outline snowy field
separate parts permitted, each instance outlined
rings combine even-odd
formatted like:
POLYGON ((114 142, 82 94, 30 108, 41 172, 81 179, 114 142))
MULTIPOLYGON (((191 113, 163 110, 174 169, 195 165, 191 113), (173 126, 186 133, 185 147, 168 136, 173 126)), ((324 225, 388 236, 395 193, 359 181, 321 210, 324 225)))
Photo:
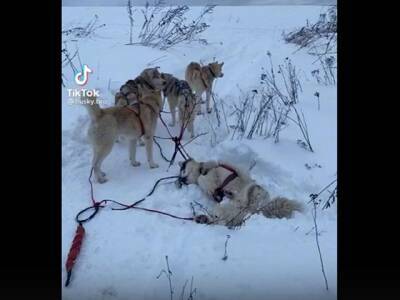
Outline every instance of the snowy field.
MULTIPOLYGON (((136 210, 117 212, 105 208, 92 220, 85 224, 86 235, 80 255, 73 270, 71 285, 63 290, 63 300, 140 299, 156 300, 170 299, 168 280, 164 275, 156 278, 165 267, 165 255, 169 258, 175 300, 179 298, 184 284, 188 280, 185 296, 181 299, 187 299, 190 282, 193 276, 194 299, 244 299, 248 300, 271 299, 336 299, 337 271, 337 210, 335 205, 325 210, 318 209, 318 224, 320 244, 329 286, 326 292, 316 244, 310 204, 304 214, 297 214, 291 219, 267 219, 262 216, 253 216, 237 231, 221 226, 206 226, 136 210), (222 260, 226 235, 230 235, 227 260, 222 260)), ((217 80, 214 91, 227 105, 239 100, 240 92, 258 88, 262 66, 268 66, 267 50, 271 52, 273 61, 277 65, 289 57, 298 70, 302 88, 298 106, 304 113, 315 153, 302 149, 296 142, 301 136, 298 128, 293 125, 282 131, 279 143, 256 136, 252 140, 231 138, 232 133, 222 129, 217 138, 217 144, 211 143, 210 134, 199 137, 185 148, 196 160, 223 159, 247 168, 255 161, 255 165, 250 174, 274 196, 281 195, 307 203, 311 193, 316 193, 336 178, 337 162, 337 116, 336 85, 319 85, 310 73, 318 67, 313 63, 315 59, 303 51, 295 52, 295 47, 282 41, 282 33, 304 25, 306 20, 315 21, 326 8, 317 6, 251 6, 245 7, 218 7, 204 20, 212 26, 201 34, 210 44, 182 44, 165 51, 139 46, 126 46, 129 39, 129 21, 125 7, 63 8, 63 28, 85 24, 96 14, 106 26, 99 29, 94 37, 78 42, 81 61, 93 69, 88 85, 99 89, 107 107, 114 101, 108 87, 117 88, 128 79, 133 79, 147 66, 160 66, 160 71, 171 73, 183 80, 186 66, 191 61, 210 62, 214 59, 225 62, 223 69, 225 76, 217 80), (314 94, 317 90, 320 94, 320 111, 314 94), (309 169, 304 164, 322 166, 309 169)), ((91 160, 91 150, 85 138, 89 119, 84 106, 68 104, 67 88, 74 87, 71 72, 67 66, 64 71, 66 87, 62 91, 62 285, 66 277, 64 264, 76 229, 75 214, 91 204, 88 180, 91 160)), ((167 171, 168 163, 163 160, 156 145, 154 151, 155 161, 161 166, 157 169, 148 169, 144 147, 138 148, 138 159, 143 164, 136 168, 131 166, 128 157, 128 145, 120 142, 102 164, 109 180, 104 184, 94 183, 96 199, 112 199, 126 203, 132 203, 147 194, 158 178, 179 174, 177 163, 167 171)), ((196 186, 185 186, 179 190, 172 184, 163 184, 142 206, 166 211, 181 216, 191 217, 190 202, 196 201, 208 206, 210 202, 196 186)), ((211 116, 196 117, 195 127, 198 133, 210 131, 209 122, 214 122, 211 116)), ((167 154, 172 154, 173 144, 168 140, 159 141, 167 154)), ((157 135, 166 137, 166 131, 159 121, 157 135)), ((195 17, 201 8, 196 6, 191 11, 195 17)), ((234 116, 230 116, 227 123, 234 124, 234 116)), ((137 19, 135 30, 142 23, 137 19)), ((178 132, 178 126, 171 131, 178 132)), ((73 42, 69 47, 74 50, 73 42)))

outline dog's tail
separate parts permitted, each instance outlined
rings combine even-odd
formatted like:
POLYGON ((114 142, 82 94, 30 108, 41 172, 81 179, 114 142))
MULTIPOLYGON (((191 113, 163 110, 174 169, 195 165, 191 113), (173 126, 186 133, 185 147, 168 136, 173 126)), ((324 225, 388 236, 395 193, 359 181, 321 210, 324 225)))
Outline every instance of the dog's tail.
POLYGON ((81 100, 82 100, 82 104, 85 106, 88 111, 89 115, 93 121, 99 118, 103 113, 103 112, 96 100, 97 100, 96 97, 82 97, 81 100))
POLYGON ((303 204, 297 201, 288 199, 284 197, 275 197, 262 208, 262 212, 265 217, 270 218, 291 218, 293 215, 294 211, 303 212, 304 208, 303 204))

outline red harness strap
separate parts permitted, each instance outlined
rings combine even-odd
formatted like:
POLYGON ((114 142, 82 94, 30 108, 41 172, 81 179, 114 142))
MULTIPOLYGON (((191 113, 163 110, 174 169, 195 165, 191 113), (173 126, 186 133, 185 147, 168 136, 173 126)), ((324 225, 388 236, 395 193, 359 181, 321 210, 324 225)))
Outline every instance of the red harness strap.
POLYGON ((123 107, 134 113, 138 119, 140 124, 141 130, 141 136, 143 136, 145 132, 144 127, 144 125, 141 118, 140 117, 140 103, 138 102, 129 106, 125 106, 123 107), (138 108, 138 112, 133 109, 132 107, 133 105, 137 105, 138 108))
POLYGON ((218 202, 219 203, 222 201, 225 194, 224 190, 223 190, 226 186, 227 185, 238 176, 237 172, 232 168, 224 164, 219 164, 218 166, 228 170, 232 172, 228 177, 226 177, 222 184, 214 191, 213 196, 214 200, 218 202))

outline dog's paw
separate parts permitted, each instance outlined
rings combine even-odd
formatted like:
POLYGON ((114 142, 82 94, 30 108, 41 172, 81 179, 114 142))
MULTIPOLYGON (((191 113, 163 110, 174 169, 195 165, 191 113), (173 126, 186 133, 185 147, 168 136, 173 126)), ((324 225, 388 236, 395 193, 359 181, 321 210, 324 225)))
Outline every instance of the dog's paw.
POLYGON ((97 179, 98 183, 102 184, 108 181, 109 180, 105 177, 100 177, 97 179))
POLYGON ((208 216, 204 215, 198 215, 194 217, 194 221, 199 224, 209 224, 210 222, 210 220, 208 216))
POLYGON ((131 166, 137 167, 141 165, 142 164, 138 161, 134 161, 130 163, 133 165, 131 166))
POLYGON ((160 166, 158 164, 154 163, 149 163, 150 168, 157 168, 160 166))

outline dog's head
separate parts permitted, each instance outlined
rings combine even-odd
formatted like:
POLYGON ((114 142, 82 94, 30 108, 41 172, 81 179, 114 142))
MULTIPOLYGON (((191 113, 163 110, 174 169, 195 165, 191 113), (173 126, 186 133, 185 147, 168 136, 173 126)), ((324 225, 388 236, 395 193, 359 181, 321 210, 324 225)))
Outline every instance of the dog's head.
POLYGON ((165 86, 167 82, 166 81, 164 78, 162 78, 161 74, 158 69, 160 67, 155 67, 153 68, 148 68, 142 71, 143 72, 139 75, 142 77, 151 85, 157 90, 162 90, 165 86))
POLYGON ((173 78, 173 75, 168 73, 161 73, 161 78, 165 80, 166 82, 167 85, 169 81, 170 82, 173 78))
POLYGON ((201 163, 198 162, 193 159, 187 159, 189 160, 179 162, 180 170, 179 178, 181 183, 187 185, 197 183, 198 178, 201 174, 201 163))
POLYGON ((138 92, 140 100, 141 99, 145 97, 151 97, 160 95, 160 92, 157 90, 152 89, 145 86, 140 86, 139 84, 138 88, 138 92))
POLYGON ((192 184, 197 183, 198 178, 203 175, 207 175, 207 173, 210 169, 218 167, 218 163, 215 161, 202 162, 198 162, 191 158, 187 160, 179 162, 180 170, 180 175, 179 175, 181 183, 188 185, 188 184, 192 184))
POLYGON ((216 62, 211 63, 208 65, 209 67, 215 75, 217 77, 223 77, 224 75, 222 71, 222 68, 224 64, 224 62, 220 63, 219 64, 217 60, 216 62))
POLYGON ((148 87, 139 85, 138 88, 139 98, 141 102, 147 103, 153 106, 154 105, 155 105, 160 109, 162 104, 162 100, 160 91, 148 88, 148 87))
POLYGON ((128 100, 127 99, 121 92, 117 92, 115 95, 115 105, 118 105, 123 106, 128 104, 128 100))

